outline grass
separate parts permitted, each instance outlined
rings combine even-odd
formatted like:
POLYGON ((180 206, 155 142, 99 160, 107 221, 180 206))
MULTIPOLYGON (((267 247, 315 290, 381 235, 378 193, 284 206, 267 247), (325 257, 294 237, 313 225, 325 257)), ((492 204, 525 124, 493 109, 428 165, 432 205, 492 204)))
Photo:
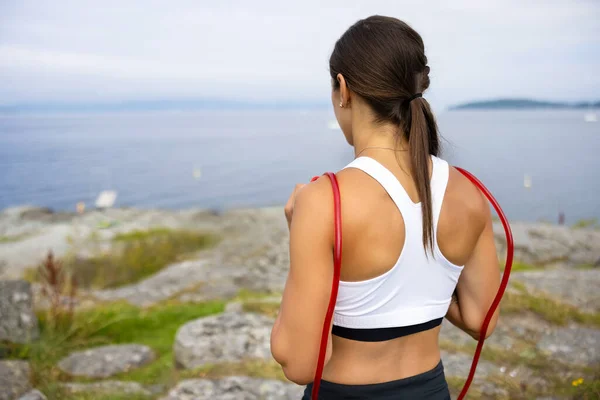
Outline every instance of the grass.
POLYGON ((280 297, 282 293, 266 292, 257 292, 242 288, 238 292, 234 300, 243 302, 247 301, 258 300, 279 296, 280 297))
POLYGON ((591 219, 582 219, 573 224, 572 227, 576 229, 589 228, 596 228, 600 227, 599 222, 598 224, 598 219, 594 218, 589 218, 591 219))
MULTIPOLYGON (((138 394, 132 394, 104 393, 82 393, 72 394, 63 392, 61 395, 60 400, 148 400, 152 398, 146 395, 138 394)), ((58 397, 55 399, 59 399, 58 397)))
POLYGON ((242 307, 244 311, 249 312, 254 312, 263 314, 273 318, 277 318, 276 317, 279 311, 280 305, 279 303, 272 303, 256 301, 251 301, 247 302, 244 302, 242 307))
POLYGON ((187 373, 186 378, 220 378, 228 376, 239 375, 267 379, 274 379, 287 381, 280 365, 274 361, 260 360, 246 360, 236 363, 224 363, 212 365, 207 365, 199 369, 187 373))
MULTIPOLYGON (((117 287, 125 284, 134 283, 152 275, 171 263, 182 260, 185 255, 214 245, 217 241, 215 235, 183 230, 174 230, 163 228, 155 228, 144 231, 135 231, 116 235, 113 239, 111 249, 89 258, 68 257, 64 261, 66 270, 72 274, 80 287, 87 288, 91 287, 99 289, 117 287)), ((38 270, 29 270, 26 275, 26 279, 33 281, 39 280, 38 270)))
MULTIPOLYGON (((60 387, 59 382, 68 380, 77 381, 85 381, 85 379, 69 378, 56 367, 57 362, 71 352, 109 343, 138 343, 150 346, 156 352, 156 359, 151 363, 139 369, 113 377, 118 380, 131 380, 146 384, 155 384, 162 383, 169 386, 177 380, 176 372, 173 367, 173 358, 172 347, 177 329, 187 321, 204 316, 222 312, 225 305, 221 300, 199 304, 183 304, 171 302, 144 309, 139 308, 123 303, 114 303, 74 313, 72 325, 49 324, 44 315, 40 315, 40 339, 28 345, 14 346, 9 350, 10 357, 29 360, 32 368, 32 384, 47 395, 49 399, 115 399, 120 398, 113 395, 101 397, 84 394, 67 394, 60 387)), ((138 398, 131 396, 121 398, 130 400, 138 398)))
POLYGON ((569 322, 577 322, 586 325, 600 327, 600 313, 588 313, 580 311, 578 308, 571 305, 565 304, 551 298, 544 294, 538 293, 532 294, 523 290, 521 293, 513 293, 507 291, 504 295, 501 305, 502 313, 519 313, 525 311, 531 311, 551 323, 564 326, 569 322))
MULTIPOLYGON (((541 267, 526 263, 515 261, 514 261, 511 268, 511 272, 529 271, 536 270, 542 270, 543 268, 541 267)), ((504 270, 505 264, 501 263, 500 269, 504 270)))
MULTIPOLYGON (((513 378, 499 374, 486 377, 485 381, 491 383, 508 391, 510 399, 524 399, 535 398, 549 394, 559 394, 567 395, 571 398, 582 399, 597 399, 599 384, 597 378, 584 380, 584 384, 575 386, 571 384, 573 377, 586 376, 593 376, 595 372, 592 367, 579 367, 568 365, 557 360, 548 358, 545 354, 535 348, 535 343, 526 340, 519 340, 511 350, 502 349, 488 345, 484 346, 481 356, 484 360, 488 361, 498 366, 504 366, 509 368, 524 367, 532 371, 536 377, 540 377, 547 382, 548 387, 540 387, 537 383, 525 381, 520 383, 513 378)), ((462 352, 473 354, 476 344, 472 343, 463 345, 458 345, 447 340, 442 340, 439 347, 450 352, 462 352)), ((447 377, 450 388, 458 393, 465 381, 465 377, 447 377)), ((482 394, 477 392, 477 385, 469 391, 469 397, 478 398, 482 394)))
POLYGON ((597 268, 594 265, 590 264, 580 264, 575 266, 575 269, 582 270, 589 270, 597 268))
POLYGON ((25 234, 21 234, 19 235, 0 235, 0 244, 17 242, 27 237, 29 235, 25 234))

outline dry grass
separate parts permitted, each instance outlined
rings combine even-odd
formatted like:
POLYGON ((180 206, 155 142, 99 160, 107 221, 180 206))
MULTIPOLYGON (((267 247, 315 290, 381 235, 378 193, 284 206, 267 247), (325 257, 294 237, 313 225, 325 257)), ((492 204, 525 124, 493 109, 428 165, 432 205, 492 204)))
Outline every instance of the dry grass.
POLYGON ((503 313, 520 313, 526 311, 531 311, 551 323, 563 326, 570 322, 575 322, 591 326, 600 327, 600 313, 588 313, 580 311, 577 307, 560 302, 544 294, 540 293, 532 294, 528 292, 515 293, 506 291, 501 304, 501 309, 503 313))
MULTIPOLYGON (((72 274, 79 285, 84 288, 111 288, 139 281, 156 273, 166 266, 182 259, 187 255, 214 245, 217 241, 216 237, 210 234, 181 230, 172 230, 160 228, 143 231, 134 231, 115 236, 110 250, 105 251, 88 258, 68 257, 64 261, 66 269, 72 274)), ((26 273, 26 278, 31 281, 38 281, 40 277, 36 270, 31 270, 26 273)))

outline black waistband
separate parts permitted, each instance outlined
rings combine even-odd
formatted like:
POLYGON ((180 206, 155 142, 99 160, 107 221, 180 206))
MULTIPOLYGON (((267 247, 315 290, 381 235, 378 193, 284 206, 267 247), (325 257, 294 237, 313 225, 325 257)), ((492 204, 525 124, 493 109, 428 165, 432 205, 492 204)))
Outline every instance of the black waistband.
MULTIPOLYGON (((445 377, 443 365, 441 360, 436 367, 426 372, 413 376, 392 381, 373 384, 352 385, 335 383, 324 380, 321 381, 319 393, 319 400, 359 399, 364 400, 387 400, 408 399, 431 400, 450 400, 450 395, 445 377)), ((312 391, 312 383, 306 387, 302 400, 310 400, 310 396, 312 391)))
POLYGON ((406 336, 434 328, 438 326, 442 323, 443 318, 439 318, 423 323, 414 325, 399 327, 364 329, 349 328, 333 325, 331 334, 344 338, 358 341, 369 342, 373 342, 384 341, 406 336))

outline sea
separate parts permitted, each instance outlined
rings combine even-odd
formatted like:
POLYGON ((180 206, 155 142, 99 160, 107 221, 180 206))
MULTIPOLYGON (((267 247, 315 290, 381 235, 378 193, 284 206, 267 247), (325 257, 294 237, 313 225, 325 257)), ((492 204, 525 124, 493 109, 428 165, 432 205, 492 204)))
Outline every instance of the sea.
MULTIPOLYGON (((218 211, 234 208, 271 206, 284 204, 296 183, 304 183, 323 172, 339 170, 353 159, 353 151, 337 128, 331 110, 212 110, 177 112, 153 112, 56 115, 0 115, 0 209, 14 206, 35 205, 74 212, 77 203, 84 202, 88 208, 93 207, 100 193, 109 190, 117 193, 115 206, 149 208, 209 208, 218 211)), ((488 186, 511 220, 557 222, 561 212, 569 225, 579 220, 600 219, 600 122, 586 121, 582 110, 536 110, 532 111, 447 111, 436 114, 443 141, 443 157, 452 164, 469 170, 488 186)))

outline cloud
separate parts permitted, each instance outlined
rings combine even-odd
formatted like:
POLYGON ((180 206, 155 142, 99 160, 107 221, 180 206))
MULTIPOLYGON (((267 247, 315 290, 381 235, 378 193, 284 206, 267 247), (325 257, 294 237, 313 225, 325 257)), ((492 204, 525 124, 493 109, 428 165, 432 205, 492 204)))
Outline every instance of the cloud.
POLYGON ((471 99, 504 96, 525 96, 569 100, 593 98, 600 90, 600 31, 600 3, 593 1, 435 1, 431 2, 363 1, 331 1, 324 6, 315 0, 294 3, 274 1, 221 1, 216 4, 200 1, 105 1, 95 7, 85 2, 61 0, 42 2, 24 0, 0 5, 0 97, 5 102, 142 99, 164 97, 232 97, 244 99, 327 99, 329 88, 327 61, 335 40, 356 20, 372 14, 392 15, 405 20, 421 33, 425 41, 432 71, 432 85, 429 96, 436 104, 445 105, 471 99))

